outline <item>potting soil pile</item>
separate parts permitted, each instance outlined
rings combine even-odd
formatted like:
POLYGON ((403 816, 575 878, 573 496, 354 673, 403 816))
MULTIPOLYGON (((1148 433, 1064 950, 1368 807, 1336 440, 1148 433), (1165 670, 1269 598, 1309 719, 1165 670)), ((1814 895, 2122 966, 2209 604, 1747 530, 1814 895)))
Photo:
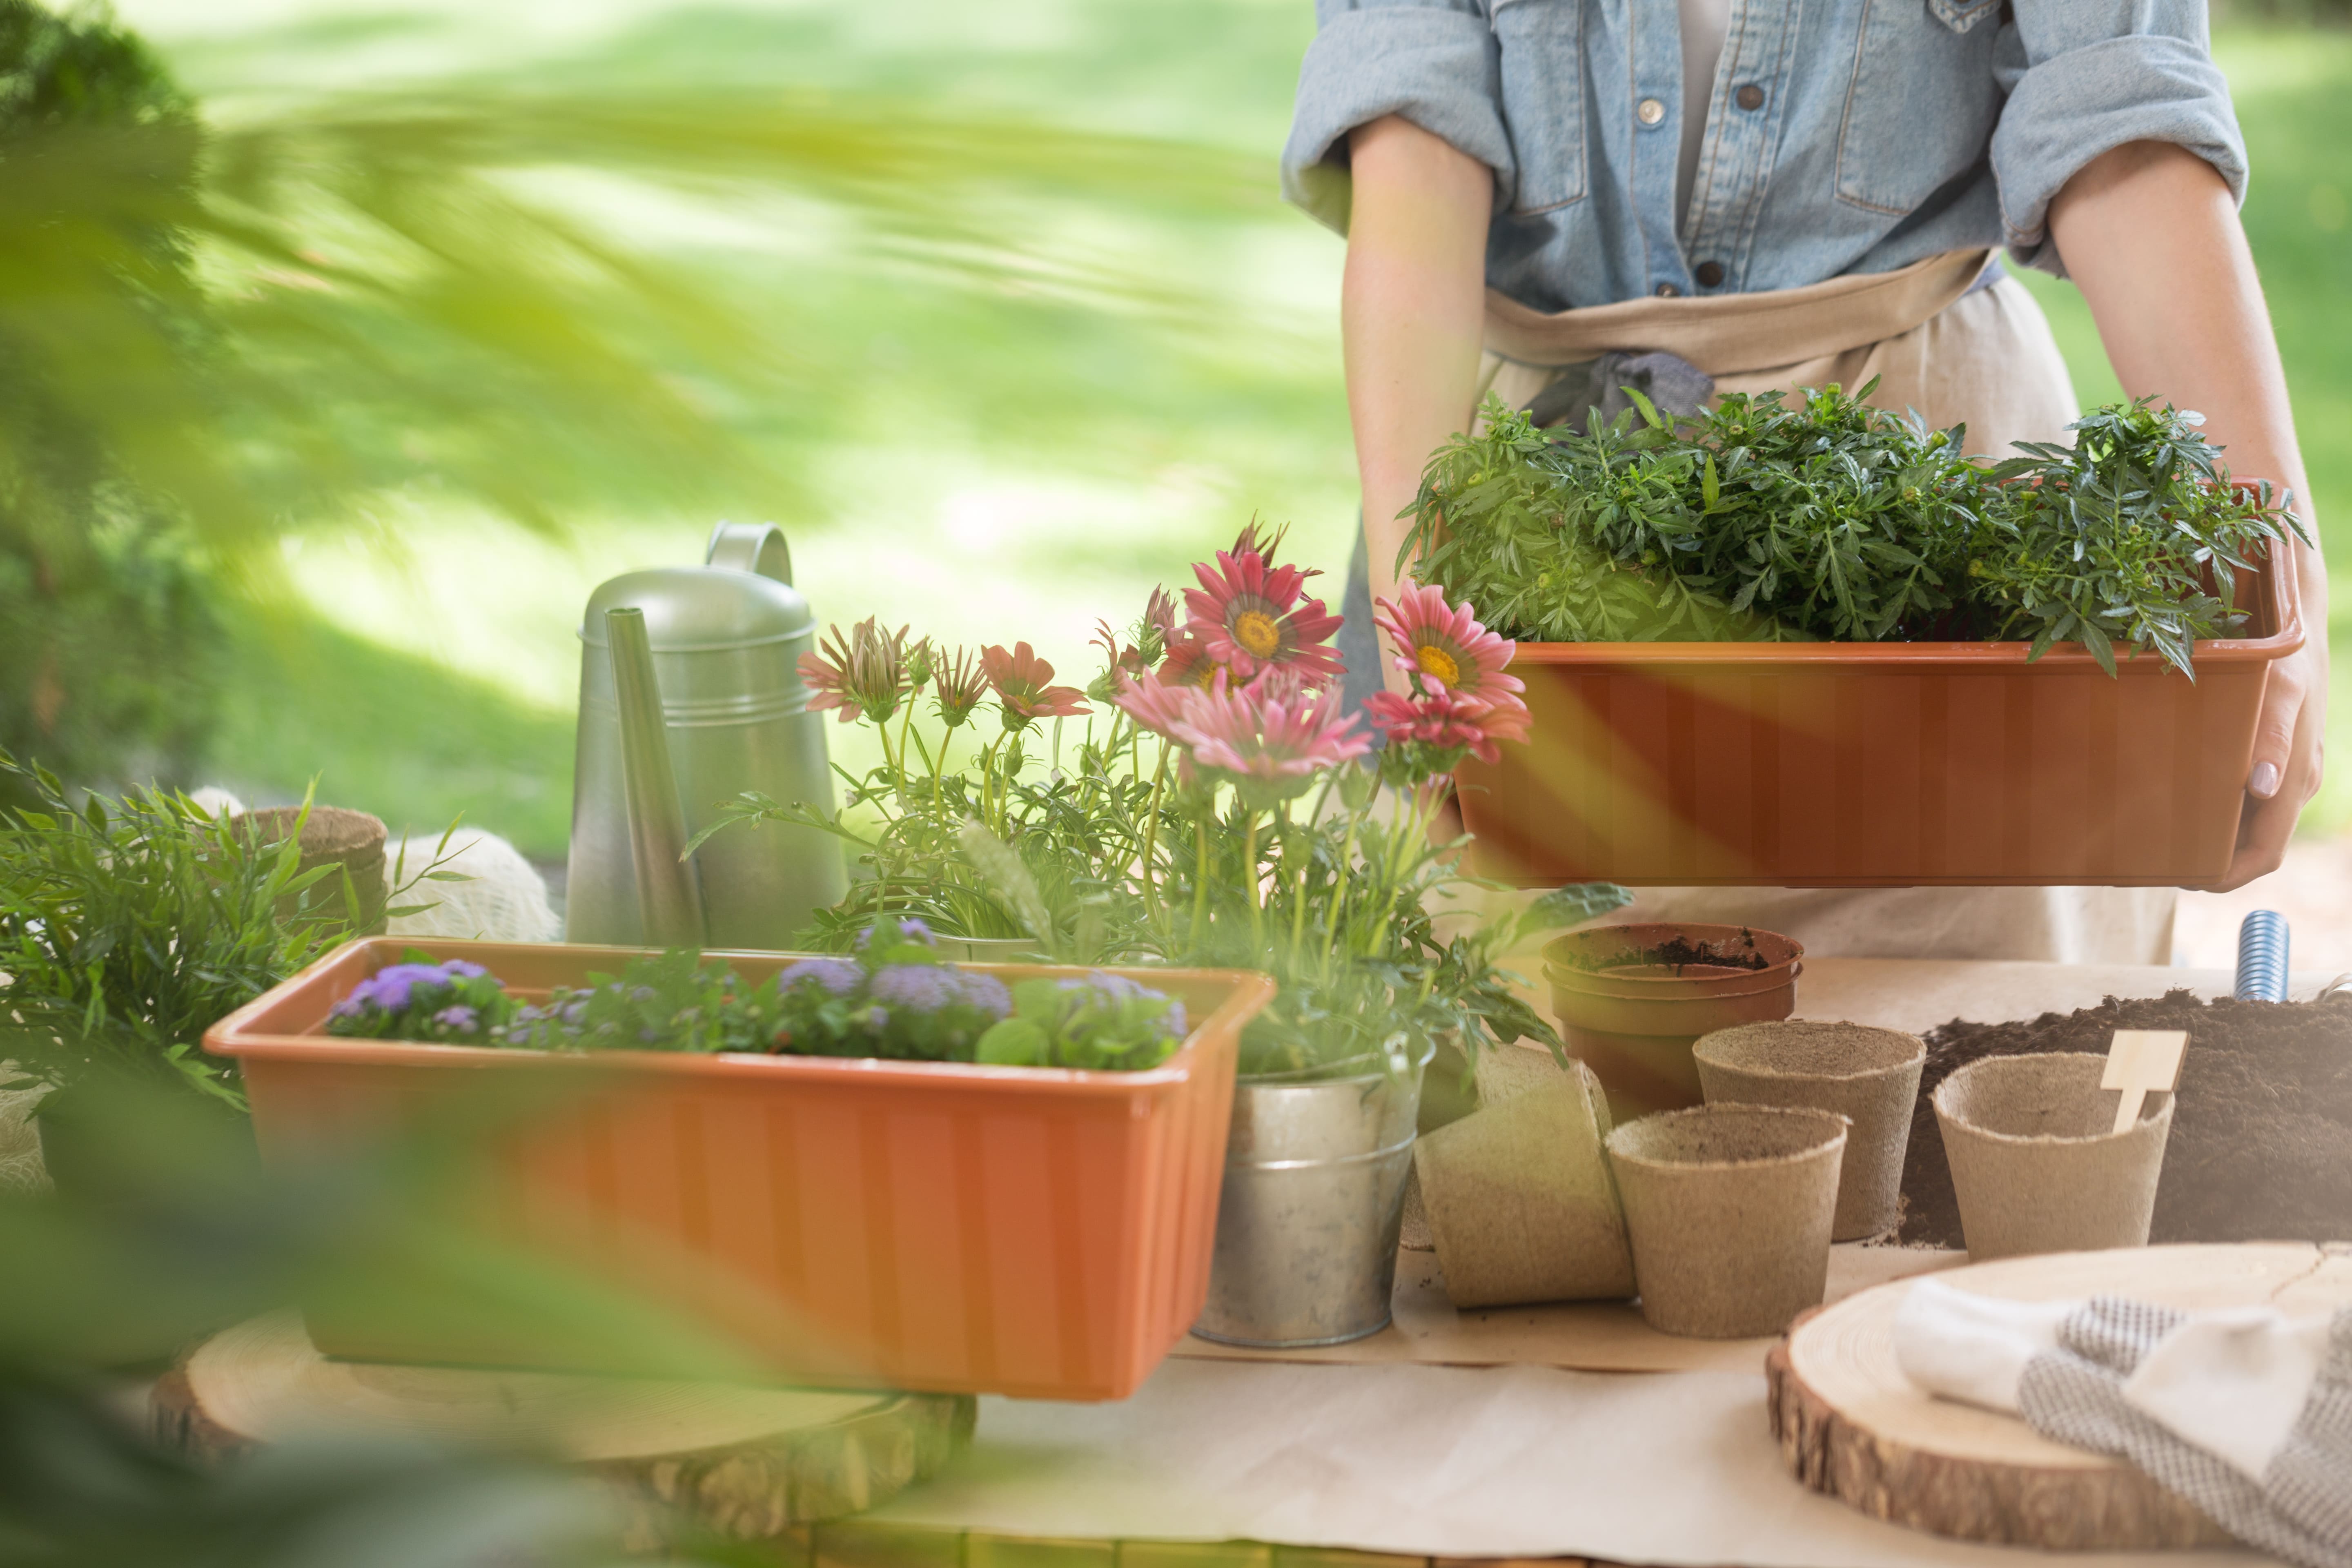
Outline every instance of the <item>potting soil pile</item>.
POLYGON ((1991 1025, 1953 1021, 1927 1036, 1927 1052, 1903 1177, 1902 1242, 1959 1247, 1964 1245, 1958 1206, 1931 1097, 1937 1085, 1958 1068, 1985 1057, 2067 1051, 2105 1055, 2116 1029, 2183 1029, 2189 1035, 2151 1228, 2152 1243, 2267 1240, 2352 1241, 2352 994, 2306 1005, 2204 1000, 2178 989, 2158 999, 2116 1000, 2067 1016, 2046 1014, 2032 1021, 1991 1025))

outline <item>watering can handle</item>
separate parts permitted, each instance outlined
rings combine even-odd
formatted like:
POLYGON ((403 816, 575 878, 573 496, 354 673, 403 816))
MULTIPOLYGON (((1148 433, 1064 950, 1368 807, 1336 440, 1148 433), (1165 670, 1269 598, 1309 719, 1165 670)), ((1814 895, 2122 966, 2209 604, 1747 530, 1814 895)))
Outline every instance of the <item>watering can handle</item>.
POLYGON ((737 523, 722 521, 714 526, 707 550, 706 565, 759 574, 786 584, 793 583, 788 546, 781 530, 775 523, 737 523))

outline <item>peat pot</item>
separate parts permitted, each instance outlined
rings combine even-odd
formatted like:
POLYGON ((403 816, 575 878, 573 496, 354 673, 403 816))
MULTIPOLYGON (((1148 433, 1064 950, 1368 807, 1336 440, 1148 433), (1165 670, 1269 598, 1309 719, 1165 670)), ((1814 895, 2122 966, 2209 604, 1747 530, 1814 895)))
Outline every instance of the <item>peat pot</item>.
POLYGON ((2146 1245, 2173 1110, 2172 1094, 2150 1095, 2137 1123, 2119 1134, 2112 1131, 2121 1091, 2099 1088, 2105 1058, 2086 1052, 1981 1058, 1953 1072, 1937 1089, 1933 1101, 1959 1208, 1965 1244, 1973 1261, 2020 1255, 2140 1247, 2146 1245))
POLYGON ((333 868, 302 893, 280 898, 278 910, 281 919, 295 919, 305 899, 311 910, 339 916, 346 910, 341 879, 348 872, 358 904, 358 929, 370 935, 384 930, 387 905, 386 826, 370 813, 314 804, 305 816, 301 807, 263 808, 230 818, 229 827, 258 848, 282 844, 300 819, 298 875, 325 865, 333 868))
POLYGON ((1656 1111, 1698 1105, 1705 1097, 1691 1047, 1700 1036, 1738 1025, 1784 1019, 1793 1011, 1803 948, 1786 935, 1738 926, 1672 922, 1619 925, 1572 932, 1552 940, 1543 950, 1551 998, 1570 1053, 1590 1065, 1607 1092, 1612 1118, 1622 1123, 1656 1111), (1661 952, 1697 955, 1686 963, 1644 962, 1661 952))
POLYGON ((1790 1020, 1741 1026, 1702 1037, 1693 1051, 1708 1104, 1730 1102, 1812 1108, 1840 1112, 1852 1122, 1842 1166, 1832 1240, 1858 1240, 1888 1233, 1900 1222, 1900 1184, 1926 1051, 1921 1038, 1900 1031, 1853 1024, 1790 1020))
MULTIPOLYGON (((340 1038, 323 1033, 330 1006, 407 949, 481 963, 523 1000, 622 969, 635 949, 375 938, 345 945, 213 1027, 205 1047, 240 1060, 263 1162, 285 1168, 398 1132, 422 1117, 499 1118, 470 1136, 488 1156, 455 1179, 453 1224, 488 1229, 499 1246, 629 1289, 698 1325, 780 1380, 814 1385, 1098 1401, 1130 1394, 1190 1327, 1204 1302, 1241 1027, 1274 994, 1265 976, 1231 971, 1114 970, 1183 1000, 1192 1032, 1164 1063, 1130 1073, 944 1062, 627 1050, 558 1052, 340 1038)), ((362 1300, 307 1303, 307 1323, 320 1352, 345 1359, 602 1371, 537 1338, 495 1338, 362 1300)), ((710 953, 755 984, 793 961, 788 953, 710 953)), ((976 965, 1009 983, 1076 970, 976 965)))
POLYGON ((1192 1331, 1218 1342, 1274 1349, 1339 1343, 1369 1336, 1389 1324, 1406 1184, 1412 1170, 1419 1098, 1428 1055, 1425 1049, 1403 1074, 1392 1074, 1367 1057, 1363 1071, 1342 1077, 1286 1074, 1245 1078, 1236 1083, 1207 1302, 1192 1331))
POLYGON ((1421 1137, 1413 1154, 1423 1206, 1449 1298, 1458 1309, 1574 1300, 1622 1300, 1633 1294, 1633 1274, 1621 1206, 1602 1143, 1612 1127, 1600 1084, 1581 1063, 1571 1061, 1568 1072, 1550 1071, 1550 1079, 1421 1137))
POLYGON ((2120 658, 2112 675, 2080 644, 2057 644, 2034 660, 2029 642, 1518 643, 1510 673, 1524 679, 1533 733, 1489 763, 1467 759, 1457 772, 1472 870, 1531 888, 1599 879, 1631 885, 1901 886, 2017 885, 2198 886, 2220 879, 2232 858, 2268 673, 2305 641, 2295 573, 2261 557, 2236 579, 2238 606, 2251 613, 2239 637, 2195 643, 2193 682, 2153 655, 2120 658))
POLYGON ((1824 1110, 1734 1105, 1708 1106, 1658 1114, 1614 1130, 1606 1143, 1623 1206, 1643 1320, 1663 1333, 1706 1338, 1738 1338, 1780 1333, 1797 1313, 1823 1300, 1840 1166, 1846 1140, 1845 1118, 1824 1110))

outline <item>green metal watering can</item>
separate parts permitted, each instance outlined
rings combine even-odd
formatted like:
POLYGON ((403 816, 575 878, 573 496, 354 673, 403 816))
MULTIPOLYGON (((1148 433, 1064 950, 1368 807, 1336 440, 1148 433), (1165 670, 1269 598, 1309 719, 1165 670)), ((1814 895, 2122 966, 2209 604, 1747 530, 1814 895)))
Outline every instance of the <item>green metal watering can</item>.
POLYGON ((814 615, 792 584, 788 547, 775 525, 719 523, 712 531, 704 566, 637 571, 607 581, 592 594, 580 632, 583 658, 564 938, 577 943, 788 950, 813 913, 840 900, 848 884, 839 841, 820 831, 775 822, 730 828, 683 860, 684 845, 715 817, 719 805, 748 790, 832 812, 834 798, 822 714, 810 712, 796 659, 814 643, 814 615))

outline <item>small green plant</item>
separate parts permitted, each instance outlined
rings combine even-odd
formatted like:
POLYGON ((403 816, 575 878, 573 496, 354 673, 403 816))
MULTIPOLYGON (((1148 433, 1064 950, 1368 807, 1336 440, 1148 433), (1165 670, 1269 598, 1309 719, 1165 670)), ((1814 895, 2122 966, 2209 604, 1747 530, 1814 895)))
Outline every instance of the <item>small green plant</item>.
POLYGON ((355 985, 331 1010, 328 1032, 338 1036, 566 1050, 615 1049, 804 1055, 990 1063, 1119 1071, 1156 1066, 1180 1045, 1186 1029, 1182 1003, 1115 974, 1031 981, 1013 992, 992 974, 941 962, 935 939, 920 920, 893 916, 877 920, 861 933, 851 956, 802 959, 756 985, 691 949, 633 958, 617 975, 590 973, 586 986, 556 988, 543 1005, 519 1005, 480 965, 412 952, 355 985))
POLYGON ((184 1088, 241 1109, 244 1101, 233 1064, 200 1050, 203 1031, 349 935, 362 920, 359 891, 341 868, 299 868, 299 823, 282 843, 266 842, 176 793, 152 787, 74 805, 55 775, 0 751, 0 777, 35 805, 0 816, 0 1016, 10 1025, 6 1053, 29 1079, 68 1089, 95 1076, 118 1076, 184 1088))
POLYGON ((1082 977, 1041 976, 1022 982, 1012 988, 1013 1014, 993 1025, 979 1040, 976 1058, 983 1063, 1109 1070, 1135 1070, 1154 1066, 1172 1054, 1188 1031, 1183 1003, 1124 977, 1097 971, 1082 977))
POLYGON ((1426 468, 1405 553, 1419 553, 1418 573, 1517 637, 1554 641, 1831 639, 1852 641, 2029 638, 2034 658, 2057 641, 2081 641, 2111 673, 2116 645, 2155 653, 2191 677, 2191 643, 2230 634, 2246 618, 2227 602, 2235 578, 2262 550, 2308 535, 2268 484, 2231 488, 2196 415, 2141 402, 2101 409, 2075 424, 2076 445, 2021 444, 2022 456, 1986 468, 1966 457, 1964 426, 1940 431, 1864 402, 1875 383, 1851 395, 1837 387, 1729 396, 1694 419, 1670 420, 1636 394, 1637 412, 1578 431, 1547 432, 1490 398, 1483 433, 1455 437, 1426 468))

